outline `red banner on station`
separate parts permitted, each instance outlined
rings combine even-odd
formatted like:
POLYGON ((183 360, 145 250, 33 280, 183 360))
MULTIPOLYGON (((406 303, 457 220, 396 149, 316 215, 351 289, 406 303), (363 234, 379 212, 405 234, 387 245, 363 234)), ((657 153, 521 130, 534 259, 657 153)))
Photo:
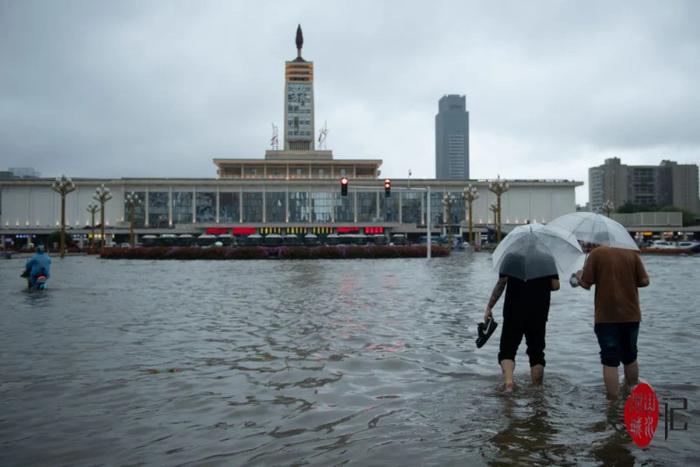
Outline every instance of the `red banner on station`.
POLYGON ((233 235, 251 235, 256 233, 257 232, 256 228, 248 227, 235 227, 232 229, 233 235))
POLYGON ((353 226, 349 227, 337 227, 336 229, 337 233, 341 234, 342 233, 359 233, 360 229, 360 227, 356 227, 353 226))
POLYGON ((231 228, 225 227, 209 227, 205 229, 206 234, 215 235, 221 235, 230 233, 231 228))
POLYGON ((369 227, 365 227, 365 234, 371 235, 382 234, 384 233, 384 227, 372 226, 367 226, 369 227))

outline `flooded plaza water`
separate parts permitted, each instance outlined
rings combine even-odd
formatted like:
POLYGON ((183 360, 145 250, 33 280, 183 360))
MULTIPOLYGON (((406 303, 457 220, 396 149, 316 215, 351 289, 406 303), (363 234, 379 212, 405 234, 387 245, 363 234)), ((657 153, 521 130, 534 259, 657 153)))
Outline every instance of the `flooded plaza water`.
MULTIPOLYGON (((457 253, 448 258, 379 260, 231 261, 111 261, 90 257, 55 258, 48 291, 28 294, 19 276, 25 259, 0 260, 0 314, 3 336, 0 346, 0 465, 340 465, 499 465, 700 464, 700 385, 698 284, 700 257, 643 257, 652 285, 640 290, 643 318, 639 339, 640 375, 663 397, 687 398, 688 408, 674 423, 687 431, 669 431, 665 440, 663 409, 654 441, 648 449, 638 449, 624 430, 623 402, 609 403, 604 397, 597 342, 593 333, 593 293, 566 284, 552 296, 547 338, 545 385, 539 390, 526 385, 529 371, 523 343, 516 359, 516 392, 504 394, 497 359, 499 330, 481 350, 475 348, 476 327, 496 279, 488 253, 457 253)), ((502 298, 493 314, 501 322, 502 298)))

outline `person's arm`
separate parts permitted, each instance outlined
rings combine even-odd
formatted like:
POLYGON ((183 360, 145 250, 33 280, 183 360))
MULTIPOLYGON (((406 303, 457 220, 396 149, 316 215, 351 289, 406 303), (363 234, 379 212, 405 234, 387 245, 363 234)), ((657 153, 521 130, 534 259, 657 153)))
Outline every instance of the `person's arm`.
POLYGON ((637 259, 637 264, 636 268, 637 278, 637 287, 645 287, 649 285, 650 281, 647 273, 642 262, 638 254, 637 259))
POLYGON ((580 286, 589 291, 592 285, 592 284, 583 280, 583 270, 580 270, 576 272, 576 277, 580 286))
POLYGON ((580 286, 587 290, 589 290, 596 281, 595 266, 596 259, 598 253, 595 253, 599 250, 594 249, 587 257, 583 269, 576 272, 576 277, 578 281, 580 286))
POLYGON ((550 280, 550 288, 552 291, 556 291, 560 289, 560 283, 558 277, 552 277, 550 280))
POLYGON ((484 317, 484 321, 488 320, 492 313, 492 309, 496 304, 503 292, 506 286, 507 282, 507 276, 501 276, 495 286, 493 290, 485 311, 484 317))

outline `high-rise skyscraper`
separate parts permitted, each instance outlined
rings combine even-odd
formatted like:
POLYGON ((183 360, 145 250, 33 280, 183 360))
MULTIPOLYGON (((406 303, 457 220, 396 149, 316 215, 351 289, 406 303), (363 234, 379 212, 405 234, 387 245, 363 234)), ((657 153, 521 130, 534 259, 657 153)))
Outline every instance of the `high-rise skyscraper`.
POLYGON ((301 52, 303 44, 302 30, 299 24, 296 35, 297 56, 294 60, 286 62, 285 69, 285 111, 284 134, 284 149, 295 151, 314 151, 314 104, 313 81, 313 63, 302 59, 301 52))
POLYGON ((439 101, 439 111, 435 118, 436 150, 436 179, 452 179, 469 180, 469 116, 466 110, 466 97, 458 95, 445 95, 439 101))

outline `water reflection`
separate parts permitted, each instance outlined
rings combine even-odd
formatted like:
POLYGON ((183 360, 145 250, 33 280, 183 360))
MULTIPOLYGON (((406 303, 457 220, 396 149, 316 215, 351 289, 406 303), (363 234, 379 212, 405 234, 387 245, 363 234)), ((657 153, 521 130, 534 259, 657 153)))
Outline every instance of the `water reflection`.
POLYGON ((514 393, 508 394, 504 393, 503 404, 499 414, 506 421, 507 426, 495 435, 491 440, 498 450, 498 462, 490 462, 496 465, 508 460, 516 464, 519 459, 529 459, 543 463, 544 459, 533 459, 529 457, 534 453, 541 455, 549 455, 557 453, 551 439, 558 432, 549 421, 549 407, 543 391, 536 391, 530 398, 520 401, 514 393), (518 405, 524 402, 524 406, 518 405))
POLYGON ((624 423, 624 405, 621 400, 608 402, 605 412, 605 436, 593 444, 591 452, 594 459, 606 465, 618 465, 623 466, 635 464, 635 458, 627 447, 630 443, 630 438, 626 431, 624 423))

